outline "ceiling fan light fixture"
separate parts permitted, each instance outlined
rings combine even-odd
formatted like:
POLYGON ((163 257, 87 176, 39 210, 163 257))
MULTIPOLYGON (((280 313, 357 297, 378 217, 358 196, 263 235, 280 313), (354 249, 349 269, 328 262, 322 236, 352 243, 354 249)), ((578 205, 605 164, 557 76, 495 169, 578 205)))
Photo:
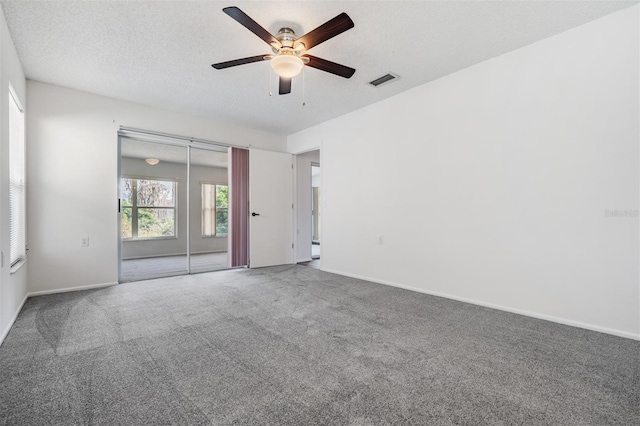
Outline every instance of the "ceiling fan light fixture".
POLYGON ((280 54, 271 59, 271 66, 275 73, 279 76, 285 78, 292 78, 300 73, 304 65, 303 61, 300 57, 290 54, 280 54))
POLYGON ((153 166, 159 164, 160 160, 156 158, 149 158, 145 159, 145 161, 146 163, 153 166))

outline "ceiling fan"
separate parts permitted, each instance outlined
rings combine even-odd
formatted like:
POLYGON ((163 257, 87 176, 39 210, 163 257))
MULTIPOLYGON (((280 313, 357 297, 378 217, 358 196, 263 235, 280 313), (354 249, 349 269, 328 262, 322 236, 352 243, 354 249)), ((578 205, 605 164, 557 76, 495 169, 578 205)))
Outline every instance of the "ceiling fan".
POLYGON ((281 28, 275 36, 271 34, 241 10, 236 7, 225 7, 223 11, 267 43, 271 48, 274 54, 260 55, 213 64, 212 67, 218 70, 250 63, 271 60, 271 66, 279 78, 279 95, 291 93, 291 79, 299 73, 305 65, 346 78, 350 78, 355 73, 355 69, 320 58, 306 54, 309 49, 354 27, 354 23, 346 13, 342 13, 301 37, 297 37, 291 28, 281 28))

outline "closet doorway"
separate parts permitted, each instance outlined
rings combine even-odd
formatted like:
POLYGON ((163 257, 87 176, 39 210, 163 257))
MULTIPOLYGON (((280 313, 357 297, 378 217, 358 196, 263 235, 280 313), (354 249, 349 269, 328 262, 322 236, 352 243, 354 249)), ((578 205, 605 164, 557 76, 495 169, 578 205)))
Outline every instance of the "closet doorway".
POLYGON ((210 146, 199 146, 183 141, 160 137, 149 139, 120 135, 119 140, 120 159, 119 164, 119 224, 120 246, 119 281, 124 282, 178 275, 219 270, 228 268, 229 200, 228 154, 226 147, 210 146))

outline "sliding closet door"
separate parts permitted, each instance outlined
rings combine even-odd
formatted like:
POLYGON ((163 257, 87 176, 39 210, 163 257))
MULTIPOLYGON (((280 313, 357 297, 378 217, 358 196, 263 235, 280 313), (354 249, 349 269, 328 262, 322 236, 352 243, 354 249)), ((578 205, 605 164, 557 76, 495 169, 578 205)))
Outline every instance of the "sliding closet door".
POLYGON ((190 271, 194 273, 226 269, 228 265, 229 203, 228 169, 227 150, 216 151, 194 148, 190 148, 190 157, 189 223, 190 231, 190 271))
POLYGON ((188 273, 188 190, 187 147, 143 141, 120 137, 120 222, 121 252, 120 281, 130 281, 188 273))

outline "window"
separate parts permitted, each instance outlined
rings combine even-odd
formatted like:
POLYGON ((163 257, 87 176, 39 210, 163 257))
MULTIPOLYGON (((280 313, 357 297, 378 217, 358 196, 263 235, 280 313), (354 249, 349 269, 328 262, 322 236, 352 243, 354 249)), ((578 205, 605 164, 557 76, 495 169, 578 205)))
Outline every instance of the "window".
POLYGON ((10 182, 9 195, 10 225, 9 239, 10 241, 10 264, 13 267, 26 259, 26 236, 25 201, 26 197, 25 178, 25 150, 24 127, 24 113, 13 91, 10 87, 9 104, 9 178, 10 182))
POLYGON ((201 183, 202 197, 202 237, 222 236, 226 236, 228 232, 228 186, 220 184, 201 183))
POLYGON ((146 239, 176 237, 175 223, 176 213, 176 181, 156 180, 140 178, 122 178, 121 187, 121 234, 123 239, 146 239))

